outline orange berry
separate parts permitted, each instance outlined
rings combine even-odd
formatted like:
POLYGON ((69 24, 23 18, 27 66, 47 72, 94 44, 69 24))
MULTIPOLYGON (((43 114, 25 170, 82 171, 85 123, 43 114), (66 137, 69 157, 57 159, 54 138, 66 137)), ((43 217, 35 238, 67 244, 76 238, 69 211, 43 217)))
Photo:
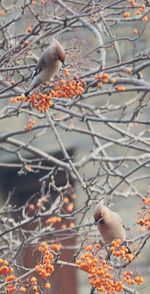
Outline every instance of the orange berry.
POLYGON ((146 16, 143 16, 142 21, 145 23, 149 22, 148 21, 148 15, 144 15, 146 16))
POLYGON ((94 244, 94 247, 97 249, 101 249, 101 245, 99 243, 95 243, 97 244, 94 244))
POLYGON ((32 27, 30 25, 27 29, 27 32, 31 33, 32 31, 32 27))
POLYGON ((27 40, 26 39, 23 43, 23 46, 26 47, 31 43, 27 40))
POLYGON ((130 74, 132 73, 132 68, 131 67, 127 67, 127 73, 130 74))
POLYGON ((121 292, 123 290, 124 286, 122 282, 123 281, 116 281, 114 287, 117 292, 121 292))
POLYGON ((26 293, 26 288, 24 287, 20 287, 19 291, 25 293, 26 293))
POLYGON ((55 244, 50 245, 50 248, 55 251, 60 251, 62 249, 62 245, 59 243, 55 243, 57 244, 53 243, 55 244))
POLYGON ((6 289, 6 293, 8 294, 12 294, 16 292, 16 288, 15 285, 11 284, 8 284, 5 289, 6 289))
POLYGON ((132 254, 126 254, 126 258, 130 261, 132 261, 134 259, 134 255, 132 254))
POLYGON ((143 4, 145 3, 141 4, 140 8, 143 9, 145 9, 145 4, 143 4))
POLYGON ((73 203, 69 203, 69 204, 66 208, 67 212, 71 213, 73 211, 74 205, 73 203))
POLYGON ((69 200, 66 196, 63 200, 64 203, 69 203, 69 200))
POLYGON ((116 85, 115 88, 116 91, 121 92, 125 91, 126 89, 127 88, 123 85, 116 85))
POLYGON ((64 69, 64 74, 66 77, 70 75, 70 73, 69 69, 65 68, 67 69, 64 69))
POLYGON ((107 79, 108 80, 110 76, 108 73, 103 73, 102 75, 102 79, 107 79))
POLYGON ((9 273, 13 273, 14 271, 14 270, 11 266, 9 269, 9 273))
POLYGON ((139 6, 138 5, 136 2, 133 2, 132 6, 135 7, 139 6))
POLYGON ((93 245, 87 245, 84 249, 87 251, 91 251, 93 249, 93 245))
POLYGON ((145 205, 150 205, 150 198, 146 197, 148 198, 144 198, 143 201, 145 205))
POLYGON ((97 21, 97 19, 93 17, 91 17, 90 20, 91 24, 95 24, 97 21))
POLYGON ((139 30, 135 28, 133 31, 134 34, 136 35, 140 34, 140 31, 139 30))
POLYGON ((7 266, 9 265, 9 262, 7 260, 3 260, 3 264, 7 266))
POLYGON ((48 282, 45 284, 45 288, 50 289, 51 288, 51 284, 48 282))
POLYGON ((112 245, 115 247, 119 247, 121 243, 121 240, 119 239, 115 239, 117 240, 112 241, 112 245))
POLYGON ((53 90, 51 92, 52 97, 57 97, 57 92, 53 90))
POLYGON ((126 11, 123 13, 123 17, 126 18, 128 18, 130 16, 130 12, 126 11))
POLYGON ((63 230, 67 228, 67 225, 66 224, 62 224, 61 226, 61 230, 62 228, 63 230))
POLYGON ((48 218, 45 222, 46 225, 51 225, 57 222, 61 222, 61 218, 56 216, 48 218))
POLYGON ((126 280, 126 283, 130 285, 133 285, 134 284, 134 280, 130 278, 126 280))
POLYGON ((32 289, 35 291, 39 290, 38 289, 38 287, 36 286, 32 286, 32 289))
POLYGON ((103 83, 106 84, 108 83, 108 79, 104 78, 106 79, 103 79, 103 83))
POLYGON ((115 246, 111 246, 110 249, 110 251, 115 251, 115 246))
POLYGON ((5 16, 6 14, 5 10, 3 9, 1 9, 0 12, 0 16, 5 16))
POLYGON ((33 284, 37 284, 37 279, 34 275, 32 278, 31 276, 30 282, 33 284))
POLYGON ((29 204, 27 208, 30 212, 31 211, 35 210, 35 205, 33 204, 29 204))
POLYGON ((48 247, 47 242, 46 241, 42 241, 44 242, 40 242, 42 243, 40 244, 43 249, 47 249, 48 247))
POLYGON ((137 7, 138 5, 134 0, 132 1, 131 2, 131 6, 133 7, 137 7))
POLYGON ((141 276, 136 276, 135 279, 134 279, 137 284, 139 284, 139 285, 143 283, 143 277, 141 276))
POLYGON ((64 79, 61 79, 60 82, 60 84, 65 85, 66 83, 64 79))
POLYGON ((75 193, 70 196, 72 199, 76 199, 77 197, 77 195, 75 193))
POLYGON ((120 254, 121 256, 125 256, 125 251, 124 250, 120 250, 120 254))
POLYGON ((69 226, 70 228, 74 228, 75 226, 75 225, 72 221, 69 226))
POLYGON ((116 83, 116 79, 114 78, 112 78, 111 81, 112 84, 115 84, 116 83))
POLYGON ((139 7, 139 9, 137 9, 136 14, 139 15, 143 12, 142 11, 139 7))
POLYGON ((12 281, 16 279, 16 276, 12 275, 8 276, 5 278, 6 283, 7 282, 8 282, 12 281))
POLYGON ((99 79, 99 74, 96 74, 95 77, 96 80, 99 79))

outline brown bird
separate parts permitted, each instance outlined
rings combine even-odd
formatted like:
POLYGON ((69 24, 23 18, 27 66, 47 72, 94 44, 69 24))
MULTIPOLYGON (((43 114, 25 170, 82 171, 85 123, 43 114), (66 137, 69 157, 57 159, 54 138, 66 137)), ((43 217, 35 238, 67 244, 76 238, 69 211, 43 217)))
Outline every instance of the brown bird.
POLYGON ((53 39, 52 45, 45 50, 41 56, 36 66, 32 76, 32 80, 31 84, 27 90, 24 94, 26 96, 28 96, 31 91, 38 86, 43 83, 44 83, 52 78, 57 74, 60 69, 62 64, 64 64, 65 60, 65 53, 64 49, 60 43, 55 39, 53 39))
POLYGON ((117 213, 112 211, 107 207, 101 203, 98 203, 96 206, 94 214, 94 218, 100 233, 105 243, 110 243, 114 240, 116 239, 120 239, 123 241, 127 240, 126 239, 126 232, 124 226, 122 225, 122 221, 120 215, 117 213))

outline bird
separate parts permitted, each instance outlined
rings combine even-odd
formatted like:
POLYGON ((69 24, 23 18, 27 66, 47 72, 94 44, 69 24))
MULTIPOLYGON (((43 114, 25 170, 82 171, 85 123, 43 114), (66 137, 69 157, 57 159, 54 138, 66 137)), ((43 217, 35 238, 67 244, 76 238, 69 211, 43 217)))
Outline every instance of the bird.
POLYGON ((99 231, 105 243, 108 244, 112 242, 112 241, 116 239, 120 239, 122 241, 126 241, 126 233, 125 228, 122 223, 122 220, 119 214, 113 211, 106 206, 100 202, 96 205, 94 213, 94 218, 97 225, 99 231))
POLYGON ((51 45, 44 51, 39 60, 32 75, 32 79, 31 83, 29 87, 25 92, 24 95, 27 96, 29 95, 32 90, 40 85, 53 78, 59 71, 62 65, 64 65, 66 56, 65 51, 62 45, 54 38, 51 45))

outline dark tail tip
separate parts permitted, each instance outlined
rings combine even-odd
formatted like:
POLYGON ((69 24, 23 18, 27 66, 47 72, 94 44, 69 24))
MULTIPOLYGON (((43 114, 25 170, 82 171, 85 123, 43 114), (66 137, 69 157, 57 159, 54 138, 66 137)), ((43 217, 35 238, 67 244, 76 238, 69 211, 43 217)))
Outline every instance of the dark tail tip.
POLYGON ((128 244, 127 241, 124 241, 120 244, 124 246, 128 249, 128 252, 127 253, 131 254, 132 253, 129 247, 128 248, 128 244))
POLYGON ((29 95, 30 91, 25 91, 24 94, 26 97, 29 95))

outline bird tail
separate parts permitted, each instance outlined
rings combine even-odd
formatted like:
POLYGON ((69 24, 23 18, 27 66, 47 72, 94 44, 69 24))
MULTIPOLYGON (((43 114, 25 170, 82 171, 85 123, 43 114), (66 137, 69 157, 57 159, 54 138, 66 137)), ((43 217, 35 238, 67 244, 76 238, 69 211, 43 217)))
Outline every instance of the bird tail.
POLYGON ((128 246, 128 242, 126 241, 124 241, 120 244, 124 246, 128 249, 128 252, 126 253, 131 254, 132 253, 129 247, 128 246))
POLYGON ((40 85, 41 82, 37 74, 36 77, 35 75, 29 87, 25 92, 24 95, 27 96, 28 96, 33 89, 40 85))

